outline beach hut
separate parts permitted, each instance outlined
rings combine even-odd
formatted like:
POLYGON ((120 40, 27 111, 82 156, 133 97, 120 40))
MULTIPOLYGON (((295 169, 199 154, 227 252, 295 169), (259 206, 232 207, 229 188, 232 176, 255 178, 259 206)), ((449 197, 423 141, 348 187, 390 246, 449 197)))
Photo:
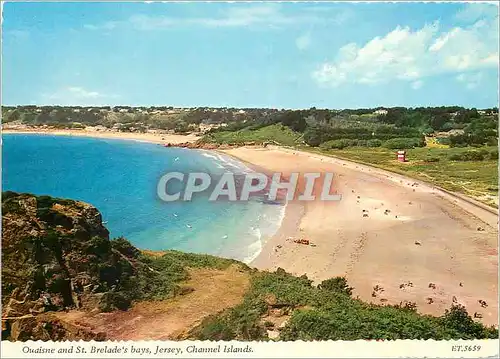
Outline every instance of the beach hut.
POLYGON ((406 162, 406 151, 402 150, 398 151, 397 152, 397 158, 399 162, 406 162))

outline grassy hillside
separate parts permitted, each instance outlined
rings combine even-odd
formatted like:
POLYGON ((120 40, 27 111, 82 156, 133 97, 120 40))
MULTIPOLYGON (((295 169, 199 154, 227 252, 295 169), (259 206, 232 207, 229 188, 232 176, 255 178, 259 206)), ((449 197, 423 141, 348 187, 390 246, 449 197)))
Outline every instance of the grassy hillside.
POLYGON ((129 323, 134 329, 131 333, 133 339, 179 339, 242 340, 411 339, 447 339, 498 338, 498 331, 474 321, 463 307, 454 306, 441 317, 422 316, 413 303, 390 306, 368 304, 352 297, 350 288, 344 278, 332 278, 316 286, 305 276, 295 277, 280 269, 273 273, 255 270, 237 261, 210 256, 169 251, 158 253, 138 250, 123 238, 110 240, 97 209, 85 203, 42 196, 4 192, 2 198, 2 303, 2 337, 11 340, 90 340, 123 339, 123 326, 129 323), (100 312, 110 312, 104 316, 100 312))
POLYGON ((256 144, 260 144, 268 142, 274 142, 289 146, 300 144, 302 135, 281 124, 275 124, 255 129, 246 128, 235 131, 221 131, 210 133, 203 137, 203 142, 222 144, 242 144, 252 142, 256 144))

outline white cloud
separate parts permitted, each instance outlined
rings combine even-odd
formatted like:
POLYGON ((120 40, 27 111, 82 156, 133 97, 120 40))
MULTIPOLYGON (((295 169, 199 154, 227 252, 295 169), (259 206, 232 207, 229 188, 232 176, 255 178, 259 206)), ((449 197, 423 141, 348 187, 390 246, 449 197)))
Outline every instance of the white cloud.
POLYGON ((283 12, 280 5, 275 3, 270 3, 249 6, 247 5, 234 4, 222 11, 217 16, 207 17, 172 17, 165 15, 147 15, 141 14, 132 16, 126 20, 120 21, 111 21, 96 25, 88 24, 84 26, 88 30, 110 30, 122 25, 131 25, 134 29, 141 30, 158 30, 183 25, 188 25, 208 27, 243 27, 255 25, 261 25, 274 27, 302 23, 309 23, 328 22, 338 24, 343 23, 352 17, 346 12, 341 12, 325 15, 316 11, 312 11, 314 8, 298 13, 292 14, 283 12))
POLYGON ((423 81, 421 80, 416 80, 418 81, 414 81, 411 85, 412 88, 416 90, 421 88, 423 85, 423 81))
POLYGON ((464 73, 457 75, 455 79, 459 82, 465 84, 466 88, 469 89, 474 89, 480 85, 483 76, 482 73, 477 72, 479 73, 464 73))
POLYGON ((311 40, 310 34, 305 34, 298 37, 295 42, 296 43, 296 47, 301 51, 306 49, 310 46, 311 40))
POLYGON ((49 101, 54 104, 67 105, 96 105, 100 104, 104 101, 118 97, 118 96, 109 94, 105 94, 95 91, 88 90, 82 87, 74 86, 70 86, 60 89, 55 92, 48 94, 42 94, 42 98, 43 98, 45 102, 49 101))
POLYGON ((385 35, 376 37, 361 46, 355 43, 350 43, 340 48, 334 61, 323 63, 313 72, 312 76, 318 83, 334 86, 338 86, 344 83, 355 83, 376 84, 394 80, 405 80, 414 83, 419 79, 440 74, 451 73, 477 71, 488 68, 496 68, 498 64, 498 21, 497 17, 483 16, 473 23, 462 27, 457 27, 445 32, 440 32, 438 23, 427 25, 417 30, 399 26, 385 35))

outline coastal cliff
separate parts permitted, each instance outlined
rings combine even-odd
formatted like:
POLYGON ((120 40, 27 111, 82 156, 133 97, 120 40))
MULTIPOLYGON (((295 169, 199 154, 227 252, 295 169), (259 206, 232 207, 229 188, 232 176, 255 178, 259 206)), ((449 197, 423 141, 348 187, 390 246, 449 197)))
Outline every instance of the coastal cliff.
POLYGON ((15 339, 32 338, 50 338, 54 335, 59 335, 54 325, 48 326, 49 317, 42 318, 42 323, 36 323, 35 317, 39 314, 71 308, 102 308, 111 305, 109 296, 114 292, 117 283, 128 273, 133 273, 132 262, 138 251, 130 247, 129 252, 119 247, 120 241, 110 242, 108 230, 103 226, 101 215, 95 207, 81 202, 9 192, 4 192, 2 200, 2 333, 15 339))
POLYGON ((83 319, 73 320, 66 315, 84 314, 88 319, 105 312, 114 313, 126 312, 134 302, 153 300, 164 300, 189 293, 194 289, 177 284, 188 279, 192 276, 186 269, 199 267, 222 268, 231 266, 235 261, 200 255, 193 255, 176 252, 157 253, 153 252, 142 253, 123 238, 109 240, 109 231, 103 226, 101 214, 94 206, 78 201, 10 192, 3 192, 2 200, 2 338, 13 340, 104 340, 107 336, 104 326, 91 325, 83 319))
POLYGON ((109 239, 109 231, 103 226, 101 214, 95 207, 78 201, 4 191, 2 201, 2 339, 26 341, 32 340, 302 340, 411 339, 465 339, 498 337, 498 330, 474 321, 463 307, 454 306, 440 317, 422 316, 412 302, 395 305, 375 305, 352 298, 352 290, 343 277, 329 278, 316 287, 306 276, 296 277, 280 269, 273 272, 259 271, 234 260, 205 255, 166 251, 162 252, 140 251, 123 238, 109 239))

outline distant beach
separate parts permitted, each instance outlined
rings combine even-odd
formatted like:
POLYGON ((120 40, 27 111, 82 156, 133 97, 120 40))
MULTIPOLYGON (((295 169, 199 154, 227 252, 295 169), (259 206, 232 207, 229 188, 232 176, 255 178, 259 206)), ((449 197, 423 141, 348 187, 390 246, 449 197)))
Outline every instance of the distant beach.
POLYGON ((71 130, 65 129, 58 130, 52 129, 35 129, 25 128, 19 129, 7 128, 2 130, 2 133, 6 134, 11 133, 27 133, 44 134, 70 136, 77 136, 101 138, 136 140, 160 144, 168 144, 166 143, 176 144, 186 142, 194 142, 200 138, 196 135, 183 135, 173 134, 126 132, 110 131, 71 130))

